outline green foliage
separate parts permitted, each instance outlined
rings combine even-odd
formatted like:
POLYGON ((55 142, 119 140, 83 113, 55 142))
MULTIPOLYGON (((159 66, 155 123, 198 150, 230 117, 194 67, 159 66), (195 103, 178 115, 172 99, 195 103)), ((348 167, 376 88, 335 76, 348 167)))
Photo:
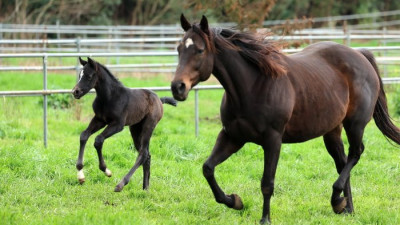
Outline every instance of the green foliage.
MULTIPOLYGON (((72 104, 73 98, 71 94, 56 94, 54 95, 49 95, 47 100, 48 106, 52 107, 56 109, 63 109, 70 108, 72 104)), ((43 99, 42 98, 39 102, 42 106, 43 102, 43 99)))
MULTIPOLYGON (((366 0, 362 1, 356 0, 337 1, 315 0, 306 1, 302 0, 244 0, 240 1, 230 0, 215 1, 195 0, 190 0, 182 2, 177 0, 154 0, 150 1, 136 0, 87 0, 83 1, 53 0, 19 0, 17 1, 0 1, 0 23, 43 24, 54 24, 59 20, 61 24, 104 25, 115 25, 120 24, 139 25, 172 24, 179 23, 179 15, 183 12, 190 18, 197 19, 204 14, 220 22, 235 22, 240 25, 250 25, 255 24, 259 26, 263 20, 321 17, 393 10, 400 8, 400 0, 366 0)), ((399 15, 385 18, 389 20, 399 19, 399 15)), ((363 19, 359 21, 353 19, 353 23, 367 22, 363 19)))

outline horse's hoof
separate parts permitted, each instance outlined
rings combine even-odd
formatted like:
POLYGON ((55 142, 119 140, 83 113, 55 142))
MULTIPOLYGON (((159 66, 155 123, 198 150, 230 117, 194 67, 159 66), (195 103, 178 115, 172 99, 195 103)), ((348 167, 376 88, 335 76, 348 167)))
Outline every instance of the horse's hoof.
POLYGON ((123 186, 117 185, 114 190, 114 192, 121 192, 123 188, 123 186))
POLYGON ((77 174, 77 177, 80 184, 83 184, 85 181, 85 177, 83 171, 84 170, 79 170, 77 174))
POLYGON ((265 217, 260 220, 260 225, 271 224, 270 220, 268 219, 270 218, 265 218, 265 217))
POLYGON ((107 168, 106 168, 105 172, 104 172, 107 177, 111 177, 112 176, 112 172, 107 168))
POLYGON ((346 208, 347 204, 346 198, 342 197, 341 197, 336 201, 334 202, 336 203, 335 205, 332 201, 332 206, 333 210, 336 214, 340 214, 344 212, 346 208))
POLYGON ((234 206, 233 204, 232 208, 238 210, 242 210, 243 208, 244 207, 240 197, 236 194, 231 194, 230 196, 234 201, 234 206))

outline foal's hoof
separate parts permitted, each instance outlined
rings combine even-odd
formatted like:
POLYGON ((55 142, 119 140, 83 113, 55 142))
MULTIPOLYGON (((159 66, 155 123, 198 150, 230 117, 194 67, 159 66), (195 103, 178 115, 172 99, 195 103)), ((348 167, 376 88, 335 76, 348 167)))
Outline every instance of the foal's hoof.
POLYGON ((84 170, 79 170, 77 174, 77 177, 80 184, 83 184, 85 181, 85 177, 83 171, 84 170))
POLYGON ((117 185, 114 190, 114 192, 121 192, 124 186, 120 185, 117 185))
POLYGON ((261 219, 260 222, 261 225, 270 224, 271 224, 270 219, 269 218, 265 218, 265 217, 261 219))
POLYGON ((81 178, 83 179, 78 179, 80 184, 82 185, 85 181, 85 178, 81 178))
POLYGON ((112 172, 107 168, 106 168, 105 172, 104 172, 107 177, 111 177, 112 176, 112 172))
POLYGON ((346 208, 347 204, 347 202, 346 198, 342 197, 341 197, 336 200, 337 201, 332 202, 332 206, 333 210, 336 214, 340 214, 344 212, 346 208))
POLYGON ((234 202, 234 206, 233 204, 232 208, 238 210, 242 210, 243 208, 244 207, 240 197, 236 194, 231 194, 230 196, 233 200, 234 202))

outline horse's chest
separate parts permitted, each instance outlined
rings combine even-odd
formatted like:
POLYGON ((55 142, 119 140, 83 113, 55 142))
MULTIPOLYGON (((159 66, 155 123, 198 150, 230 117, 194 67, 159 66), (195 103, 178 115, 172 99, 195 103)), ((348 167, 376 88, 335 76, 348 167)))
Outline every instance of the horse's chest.
POLYGON ((93 110, 97 118, 99 118, 107 123, 107 124, 115 120, 115 115, 116 110, 114 106, 109 104, 101 104, 97 102, 93 104, 93 110))
POLYGON ((245 118, 239 118, 241 117, 228 121, 227 121, 223 124, 223 128, 228 135, 238 140, 249 141, 253 141, 257 139, 260 135, 260 133, 252 123, 245 118))
POLYGON ((255 112, 258 110, 247 110, 245 109, 239 110, 228 107, 221 109, 221 119, 223 126, 223 128, 227 134, 235 139, 247 142, 255 142, 260 139, 261 139, 265 131, 267 124, 266 119, 262 112, 255 112), (259 116, 254 116, 257 114, 259 116))

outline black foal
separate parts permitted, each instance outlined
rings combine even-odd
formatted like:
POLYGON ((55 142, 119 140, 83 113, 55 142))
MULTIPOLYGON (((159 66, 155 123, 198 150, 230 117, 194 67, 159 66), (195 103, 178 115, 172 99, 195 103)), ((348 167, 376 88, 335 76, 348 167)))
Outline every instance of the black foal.
POLYGON ((151 156, 149 152, 149 142, 153 131, 157 124, 163 116, 163 108, 162 104, 165 103, 176 106, 176 101, 172 98, 167 97, 159 98, 153 91, 142 89, 138 90, 134 90, 124 87, 122 83, 116 79, 106 67, 95 61, 90 58, 86 62, 79 57, 80 62, 83 67, 80 73, 79 80, 73 90, 73 95, 77 100, 94 88, 97 95, 93 103, 93 110, 95 114, 86 130, 83 131, 80 136, 80 146, 79 155, 76 166, 78 173, 78 179, 81 184, 86 180, 83 171, 83 158, 85 145, 89 137, 94 133, 107 126, 95 139, 94 147, 96 148, 99 160, 99 167, 109 178, 113 173, 107 168, 102 155, 102 147, 105 139, 123 130, 124 126, 129 126, 134 145, 139 154, 132 168, 128 173, 115 188, 116 193, 121 191, 128 182, 133 174, 139 166, 143 165, 143 189, 147 189, 149 185, 150 169, 151 156))

